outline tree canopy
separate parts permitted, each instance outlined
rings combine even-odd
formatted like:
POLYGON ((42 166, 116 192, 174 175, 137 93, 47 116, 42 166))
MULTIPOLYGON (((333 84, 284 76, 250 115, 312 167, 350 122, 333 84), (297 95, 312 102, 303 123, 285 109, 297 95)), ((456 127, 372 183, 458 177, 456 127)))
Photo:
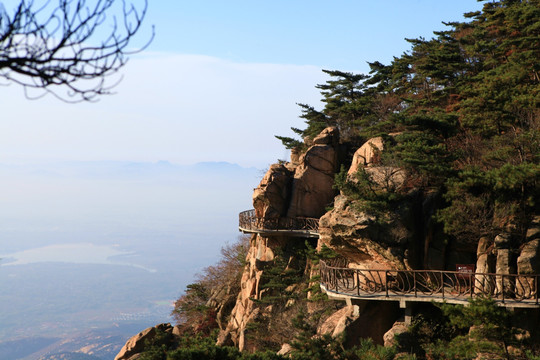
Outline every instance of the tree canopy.
MULTIPOLYGON (((540 0, 502 0, 485 2, 482 11, 465 14, 466 21, 446 23, 446 31, 435 32, 432 39, 408 39, 411 49, 387 65, 377 62, 370 63, 371 73, 359 75, 337 71, 325 71, 332 79, 319 86, 325 105, 320 111, 305 104, 301 104, 306 129, 292 129, 302 137, 312 137, 325 126, 336 126, 346 135, 344 140, 358 146, 369 137, 396 132, 395 143, 385 146, 386 157, 406 170, 408 175, 407 188, 441 191, 448 205, 435 216, 444 224, 446 231, 464 239, 477 239, 481 236, 505 230, 521 238, 538 207, 540 173, 540 0)), ((296 147, 302 142, 286 137, 288 147, 296 147)))

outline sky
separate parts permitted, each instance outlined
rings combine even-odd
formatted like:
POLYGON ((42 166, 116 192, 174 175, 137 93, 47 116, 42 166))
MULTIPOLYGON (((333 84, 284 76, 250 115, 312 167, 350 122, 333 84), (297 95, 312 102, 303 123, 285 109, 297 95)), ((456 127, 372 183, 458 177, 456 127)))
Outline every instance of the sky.
MULTIPOLYGON (((350 71, 355 73, 368 71, 367 62, 378 61, 386 63, 411 48, 404 38, 431 37, 433 31, 445 29, 442 22, 461 21, 463 13, 480 9, 482 5, 475 0, 383 0, 375 1, 353 0, 307 0, 239 1, 205 0, 197 1, 175 0, 150 0, 144 25, 133 46, 145 44, 155 26, 155 38, 144 51, 132 57, 121 72, 122 82, 114 89, 115 95, 102 97, 97 103, 66 104, 49 95, 36 101, 26 99, 22 88, 14 84, 0 87, 2 110, 0 117, 0 163, 33 163, 37 162, 114 160, 155 162, 162 160, 180 164, 190 164, 207 161, 224 161, 262 169, 279 159, 284 159, 289 155, 274 135, 291 136, 290 127, 303 127, 298 103, 306 103, 321 109, 320 95, 315 86, 328 80, 322 69, 350 71)), ((2 1, 8 11, 17 0, 2 1)))

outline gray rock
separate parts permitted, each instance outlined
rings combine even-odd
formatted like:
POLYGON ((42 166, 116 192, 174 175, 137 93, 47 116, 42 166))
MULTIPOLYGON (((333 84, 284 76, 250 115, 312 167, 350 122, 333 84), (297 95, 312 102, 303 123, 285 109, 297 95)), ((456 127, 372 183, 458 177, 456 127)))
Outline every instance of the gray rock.
POLYGON ((540 270, 539 261, 540 239, 536 239, 528 242, 523 246, 519 256, 517 260, 517 266, 518 274, 530 274, 539 273, 540 270))
POLYGON ((395 345, 396 345, 396 338, 395 340, 396 335, 402 334, 408 330, 408 326, 404 322, 400 321, 396 321, 398 322, 395 322, 391 329, 386 332, 383 336, 384 344, 385 347, 391 347, 395 345))

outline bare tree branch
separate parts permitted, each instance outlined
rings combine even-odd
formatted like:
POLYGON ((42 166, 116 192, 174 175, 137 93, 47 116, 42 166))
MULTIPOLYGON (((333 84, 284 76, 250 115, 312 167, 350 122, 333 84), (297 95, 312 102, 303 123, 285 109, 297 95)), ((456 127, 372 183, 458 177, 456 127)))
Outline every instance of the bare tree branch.
POLYGON ((154 32, 146 44, 132 51, 129 47, 135 35, 140 29, 147 10, 147 0, 139 11, 134 4, 122 0, 57 0, 57 5, 48 0, 38 7, 33 0, 21 0, 19 4, 10 14, 0 2, 0 76, 9 82, 24 86, 26 97, 31 97, 28 91, 34 89, 42 90, 41 95, 50 93, 65 101, 74 102, 95 100, 101 95, 110 94, 112 89, 120 80, 110 83, 105 79, 115 73, 127 62, 128 56, 145 48, 153 38, 154 32))

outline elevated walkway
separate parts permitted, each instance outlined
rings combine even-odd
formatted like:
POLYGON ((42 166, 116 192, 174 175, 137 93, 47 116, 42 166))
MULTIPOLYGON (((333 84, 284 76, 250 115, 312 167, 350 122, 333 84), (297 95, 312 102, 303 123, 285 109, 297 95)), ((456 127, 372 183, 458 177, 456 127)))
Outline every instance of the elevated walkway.
MULTIPOLYGON (((476 297, 490 297, 501 306, 513 308, 540 308, 538 289, 539 274, 504 274, 427 270, 383 270, 346 268, 333 265, 320 260, 321 289, 331 298, 349 301, 356 300, 400 301, 400 307, 406 307, 406 303, 417 302, 444 302, 456 304, 467 304, 469 299, 476 297)), ((244 233, 254 233, 266 236, 283 235, 308 238, 319 238, 319 219, 302 217, 292 218, 265 218, 257 217, 254 209, 239 213, 239 230, 244 233)))
POLYGON ((518 275, 512 274, 468 273, 452 271, 420 270, 380 270, 347 268, 331 266, 324 261, 320 261, 321 288, 330 298, 346 300, 359 300, 399 301, 402 308, 408 302, 444 302, 456 304, 467 304, 469 298, 480 297, 490 297, 496 301, 498 305, 513 308, 539 308, 538 286, 539 274, 518 275))
POLYGON ((310 238, 319 238, 318 225, 319 219, 315 218, 298 217, 294 218, 280 217, 282 218, 265 218, 257 217, 254 209, 239 213, 239 230, 244 233, 256 233, 265 236, 285 235, 290 236, 310 238))

